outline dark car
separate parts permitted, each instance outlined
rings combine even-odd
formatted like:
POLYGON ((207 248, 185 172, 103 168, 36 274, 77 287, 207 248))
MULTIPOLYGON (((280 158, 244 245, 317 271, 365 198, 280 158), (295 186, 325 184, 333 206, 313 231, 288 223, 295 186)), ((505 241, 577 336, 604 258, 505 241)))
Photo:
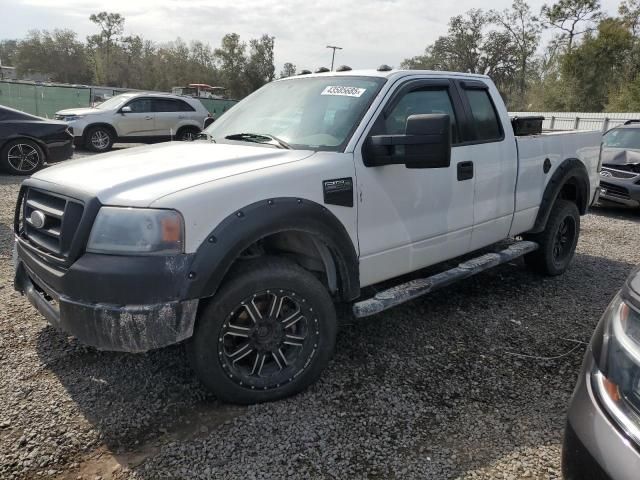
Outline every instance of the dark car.
POLYGON ((52 121, 25 113, 5 106, 0 106, 0 166, 6 171, 13 174, 24 175, 31 174, 40 169, 45 162, 50 163, 68 159, 73 155, 73 135, 66 123, 58 121, 52 121))
POLYGON ((627 121, 624 125, 609 130, 603 137, 601 180, 600 184, 601 188, 600 199, 602 201, 634 207, 640 207, 640 120, 627 121))
POLYGON ((565 433, 562 458, 563 475, 566 480, 623 480, 640 478, 640 269, 636 269, 612 301, 599 322, 586 353, 570 405, 565 433))

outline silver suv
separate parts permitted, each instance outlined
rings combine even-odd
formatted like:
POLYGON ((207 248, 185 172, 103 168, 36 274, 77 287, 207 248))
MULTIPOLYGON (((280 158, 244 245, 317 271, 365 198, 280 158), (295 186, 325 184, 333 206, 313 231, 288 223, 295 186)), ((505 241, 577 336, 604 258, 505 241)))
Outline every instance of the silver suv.
POLYGON ((175 139, 180 140, 191 140, 196 136, 213 120, 209 113, 199 100, 193 98, 168 94, 136 92, 118 95, 92 108, 81 108, 62 110, 56 113, 55 119, 67 122, 73 131, 75 144, 96 152, 105 152, 111 149, 114 142, 148 143, 175 139))

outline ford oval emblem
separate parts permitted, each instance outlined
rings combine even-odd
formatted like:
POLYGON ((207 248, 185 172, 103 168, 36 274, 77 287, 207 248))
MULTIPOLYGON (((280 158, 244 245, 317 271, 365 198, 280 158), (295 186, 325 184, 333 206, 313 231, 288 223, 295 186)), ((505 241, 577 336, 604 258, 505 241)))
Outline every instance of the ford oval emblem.
POLYGON ((612 176, 611 172, 604 170, 603 169, 600 173, 600 175, 606 177, 610 177, 612 176))
POLYGON ((32 226, 38 229, 40 229, 44 227, 46 221, 46 217, 44 213, 42 211, 38 210, 34 210, 30 215, 30 222, 32 226))

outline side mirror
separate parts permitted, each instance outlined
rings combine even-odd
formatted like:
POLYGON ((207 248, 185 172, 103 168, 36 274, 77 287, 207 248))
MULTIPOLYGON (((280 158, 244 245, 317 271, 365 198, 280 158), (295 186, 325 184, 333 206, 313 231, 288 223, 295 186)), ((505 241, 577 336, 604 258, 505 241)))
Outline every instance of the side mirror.
POLYGON ((408 116, 405 132, 403 135, 375 135, 368 138, 363 153, 365 166, 378 166, 394 164, 404 164, 408 168, 445 168, 450 166, 451 146, 451 125, 449 115, 443 114, 422 114, 408 116))
POLYGON ((121 108, 120 113, 124 114, 127 113, 131 113, 132 111, 131 107, 129 106, 125 106, 121 108))

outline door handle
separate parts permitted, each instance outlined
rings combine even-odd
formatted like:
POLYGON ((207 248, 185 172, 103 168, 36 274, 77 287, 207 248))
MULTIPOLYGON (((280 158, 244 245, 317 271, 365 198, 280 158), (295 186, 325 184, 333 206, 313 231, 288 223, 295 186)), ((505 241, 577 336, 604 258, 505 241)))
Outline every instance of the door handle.
POLYGON ((474 166, 472 161, 465 161, 457 164, 457 180, 462 181, 472 179, 474 174, 474 166))
POLYGON ((151 120, 154 118, 151 116, 145 116, 145 120, 151 120))

